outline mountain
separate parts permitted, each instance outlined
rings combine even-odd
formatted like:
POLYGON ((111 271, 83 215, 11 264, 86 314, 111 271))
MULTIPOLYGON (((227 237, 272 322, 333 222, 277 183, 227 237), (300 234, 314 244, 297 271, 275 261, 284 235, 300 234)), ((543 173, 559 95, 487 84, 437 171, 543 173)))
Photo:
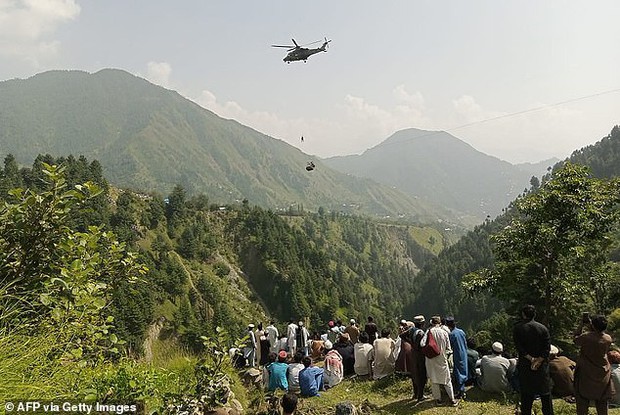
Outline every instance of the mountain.
POLYGON ((49 71, 24 80, 17 79, 0 82, 0 155, 13 154, 20 164, 29 165, 38 154, 49 154, 54 156, 81 155, 100 161, 108 181, 117 186, 167 194, 178 183, 191 194, 203 193, 219 203, 248 200, 255 204, 283 211, 293 205, 317 210, 321 206, 330 210, 347 211, 378 215, 398 215, 411 220, 430 221, 449 214, 392 188, 369 180, 352 177, 329 168, 316 159, 316 171, 308 172, 304 169, 310 157, 294 147, 231 120, 226 120, 188 100, 176 92, 155 85, 121 70, 105 69, 93 74, 80 71, 49 71))
POLYGON ((459 139, 443 131, 427 131, 415 129, 405 129, 397 132, 380 144, 359 155, 327 158, 322 161, 334 169, 360 177, 369 178, 393 187, 420 199, 483 219, 488 215, 495 217, 504 208, 528 185, 532 175, 542 176, 548 166, 528 165, 516 166, 478 151, 459 139))
MULTIPOLYGON (((405 307, 405 316, 418 311, 431 309, 442 315, 450 314, 460 316, 462 327, 475 326, 495 312, 501 311, 502 307, 498 301, 486 295, 481 295, 474 298, 466 294, 461 286, 462 276, 482 268, 494 268, 494 259, 489 237, 510 224, 512 209, 507 209, 505 213, 492 220, 487 221, 470 231, 457 242, 444 250, 424 267, 416 277, 417 290, 414 295, 415 299, 405 307)), ((620 176, 620 127, 615 125, 609 135, 594 144, 575 151, 567 160, 572 163, 586 165, 591 169, 593 177, 608 179, 620 176)), ((611 259, 620 264, 620 230, 616 228, 613 243, 614 248, 611 254, 611 259)), ((564 162, 557 162, 553 168, 558 168, 564 162)))

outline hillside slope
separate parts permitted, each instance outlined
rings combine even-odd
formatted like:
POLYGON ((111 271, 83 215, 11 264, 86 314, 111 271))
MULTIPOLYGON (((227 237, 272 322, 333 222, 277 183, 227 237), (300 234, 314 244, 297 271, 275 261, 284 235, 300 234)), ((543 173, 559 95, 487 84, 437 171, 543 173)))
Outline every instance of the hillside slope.
POLYGON ((284 142, 265 135, 231 120, 226 120, 186 99, 174 91, 164 89, 121 70, 106 69, 93 74, 77 71, 49 71, 25 80, 8 80, 0 83, 0 155, 13 154, 21 165, 29 165, 38 154, 50 154, 54 156, 80 155, 99 160, 109 181, 117 186, 167 194, 175 184, 180 184, 191 194, 203 193, 214 199, 225 203, 246 199, 265 207, 282 210, 300 204, 311 210, 322 206, 330 210, 361 212, 379 215, 401 215, 411 220, 427 221, 451 217, 448 213, 387 186, 334 171, 318 161, 316 171, 309 172, 304 169, 310 157, 284 142))

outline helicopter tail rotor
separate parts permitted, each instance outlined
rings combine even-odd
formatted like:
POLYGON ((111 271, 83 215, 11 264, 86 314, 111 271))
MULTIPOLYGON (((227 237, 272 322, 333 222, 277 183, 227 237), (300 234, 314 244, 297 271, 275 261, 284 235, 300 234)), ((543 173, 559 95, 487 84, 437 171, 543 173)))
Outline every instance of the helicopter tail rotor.
POLYGON ((332 40, 328 40, 325 36, 324 41, 324 42, 321 48, 324 52, 325 51, 328 49, 328 46, 331 41, 332 40))

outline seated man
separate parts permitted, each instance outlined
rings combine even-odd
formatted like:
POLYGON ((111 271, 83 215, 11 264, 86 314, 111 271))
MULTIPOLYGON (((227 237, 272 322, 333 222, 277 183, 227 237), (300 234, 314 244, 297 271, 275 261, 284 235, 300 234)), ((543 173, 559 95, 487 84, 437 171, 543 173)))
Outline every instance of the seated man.
POLYGON ((286 361, 288 355, 286 351, 281 350, 278 354, 278 361, 271 363, 267 366, 267 370, 269 375, 268 387, 268 391, 274 391, 277 389, 281 389, 288 392, 288 386, 287 373, 288 365, 286 361))
POLYGON ((355 373, 359 376, 367 376, 371 375, 372 362, 373 358, 373 346, 369 342, 369 338, 368 334, 364 331, 362 331, 359 336, 359 341, 354 346, 354 360, 355 358, 354 369, 355 373))
POLYGON ((556 346, 552 345, 550 346, 549 361, 549 368, 550 376, 553 382, 552 393, 554 396, 564 398, 569 401, 574 401, 574 371, 576 366, 575 362, 565 356, 558 356, 559 350, 556 346))
POLYGON ((302 397, 308 397, 319 396, 319 391, 324 390, 323 383, 323 379, 324 369, 312 366, 312 360, 308 355, 301 360, 304 367, 299 373, 299 385, 302 397))
POLYGON ((477 362, 480 358, 479 353, 476 349, 476 343, 474 339, 470 337, 471 338, 467 338, 467 361, 468 375, 466 383, 467 386, 471 386, 475 383, 477 362))
POLYGON ((295 392, 299 392, 299 372, 304 369, 304 365, 301 362, 304 356, 303 351, 299 350, 295 353, 293 358, 293 362, 288 365, 287 374, 287 378, 289 389, 289 391, 295 392))
POLYGON ((324 379, 326 388, 330 388, 335 386, 343 380, 344 374, 342 361, 342 357, 337 350, 333 350, 331 342, 327 341, 324 346, 326 351, 324 363, 324 379))
POLYGON ((502 356, 503 350, 503 345, 499 342, 492 343, 492 354, 490 355, 483 356, 480 363, 481 374, 478 380, 479 387, 483 390, 489 392, 507 392, 511 391, 509 379, 511 375, 511 365, 509 360, 502 356))

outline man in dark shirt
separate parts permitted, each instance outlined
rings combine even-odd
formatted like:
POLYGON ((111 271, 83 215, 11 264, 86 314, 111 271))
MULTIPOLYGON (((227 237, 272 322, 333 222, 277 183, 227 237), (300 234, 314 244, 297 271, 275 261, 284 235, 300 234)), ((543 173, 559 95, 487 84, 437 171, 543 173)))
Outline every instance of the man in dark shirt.
POLYGON ((370 339, 369 341, 371 345, 377 338, 378 327, 377 326, 373 321, 373 317, 369 316, 367 320, 368 321, 365 326, 365 330, 367 334, 368 333, 370 339))
POLYGON ((522 321, 515 326, 513 332, 514 342, 519 354, 517 366, 520 387, 521 401, 521 415, 531 415, 533 402, 536 396, 540 396, 543 415, 553 415, 553 409, 551 395, 551 385, 549 371, 550 336, 547 327, 534 320, 536 313, 534 305, 525 305, 521 310, 522 321))
POLYGON ((350 340, 349 333, 343 333, 340 337, 338 342, 333 344, 333 348, 342 356, 343 374, 344 376, 355 375, 354 367, 355 363, 354 347, 350 340))

